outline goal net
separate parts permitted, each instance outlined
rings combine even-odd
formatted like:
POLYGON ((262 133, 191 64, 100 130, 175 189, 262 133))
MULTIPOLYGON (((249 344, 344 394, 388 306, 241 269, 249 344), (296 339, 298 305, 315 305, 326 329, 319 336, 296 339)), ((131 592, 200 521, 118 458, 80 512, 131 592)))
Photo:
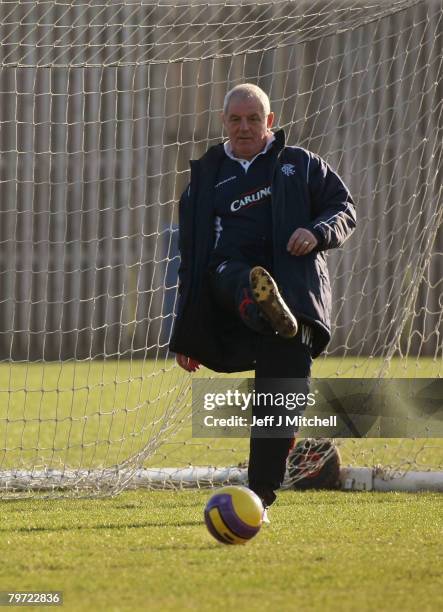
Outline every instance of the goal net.
MULTIPOLYGON (((437 378, 443 376, 443 197, 443 5, 441 0, 319 0, 309 1, 277 0, 156 0, 3 0, 0 5, 0 495, 84 495, 114 493, 130 486, 205 486, 222 482, 244 482, 248 439, 198 439, 191 433, 191 376, 178 367, 168 349, 177 299, 177 201, 189 178, 189 162, 223 139, 220 115, 226 90, 241 82, 254 82, 268 92, 279 126, 285 129, 288 144, 302 146, 324 157, 346 181, 357 204, 359 226, 344 248, 327 256, 333 287, 333 339, 325 354, 315 361, 315 378, 437 378)), ((442 484, 443 442, 439 437, 336 440, 344 465, 378 471, 385 482, 402 481, 408 473, 430 473, 442 484)), ((205 370, 198 376, 216 376, 205 370)))

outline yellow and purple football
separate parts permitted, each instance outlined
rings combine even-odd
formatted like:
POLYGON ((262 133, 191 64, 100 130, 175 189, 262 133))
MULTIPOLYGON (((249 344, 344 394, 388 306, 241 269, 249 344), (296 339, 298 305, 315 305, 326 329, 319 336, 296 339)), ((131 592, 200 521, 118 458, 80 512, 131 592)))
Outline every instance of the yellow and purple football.
POLYGON ((260 498, 248 488, 243 486, 228 486, 220 489, 210 498, 205 508, 204 515, 206 525, 211 535, 220 542, 227 544, 244 544, 258 533, 262 525, 264 509, 260 498))

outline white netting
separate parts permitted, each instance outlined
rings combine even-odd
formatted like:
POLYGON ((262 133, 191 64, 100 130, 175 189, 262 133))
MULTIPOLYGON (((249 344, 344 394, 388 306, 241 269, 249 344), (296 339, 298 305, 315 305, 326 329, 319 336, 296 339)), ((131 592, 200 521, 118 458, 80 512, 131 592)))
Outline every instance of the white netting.
MULTIPOLYGON (((334 338, 325 356, 316 361, 314 376, 441 376, 443 372, 443 275, 442 194, 443 6, 441 0, 415 1, 218 2, 48 1, 0 2, 0 275, 2 290, 0 301, 0 488, 6 491, 67 484, 79 491, 116 491, 128 485, 139 467, 235 466, 247 457, 247 440, 197 440, 190 436, 190 377, 176 367, 167 349, 175 307, 178 263, 176 201, 188 179, 188 162, 223 137, 219 115, 227 89, 243 81, 255 82, 268 92, 280 127, 285 128, 288 144, 299 144, 325 157, 347 182, 358 204, 359 227, 343 251, 328 256, 334 292, 334 338)), ((382 465, 393 470, 443 470, 442 440, 345 441, 341 446, 343 462, 358 465, 382 465)), ((212 481, 195 468, 200 485, 212 481)))

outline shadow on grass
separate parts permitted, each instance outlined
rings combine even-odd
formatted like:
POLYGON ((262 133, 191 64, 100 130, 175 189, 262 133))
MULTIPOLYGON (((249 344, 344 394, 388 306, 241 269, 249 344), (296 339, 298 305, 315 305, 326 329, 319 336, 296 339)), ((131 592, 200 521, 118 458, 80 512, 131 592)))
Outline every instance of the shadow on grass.
MULTIPOLYGON (((145 546, 137 548, 128 548, 128 550, 133 552, 138 551, 146 550, 153 551, 168 551, 166 550, 177 551, 181 550, 184 551, 202 551, 209 550, 220 549, 220 544, 214 543, 215 544, 210 543, 206 545, 194 545, 172 544, 156 546, 145 546)), ((190 563, 189 559, 186 563, 190 563)))
POLYGON ((68 526, 64 525, 53 527, 29 527, 7 528, 0 528, 0 532, 9 533, 13 532, 18 533, 54 532, 63 531, 74 531, 79 530, 83 531, 106 530, 142 529, 147 528, 160 528, 191 527, 203 524, 203 521, 183 521, 172 524, 164 522, 150 522, 127 524, 118 524, 84 525, 80 525, 68 526))

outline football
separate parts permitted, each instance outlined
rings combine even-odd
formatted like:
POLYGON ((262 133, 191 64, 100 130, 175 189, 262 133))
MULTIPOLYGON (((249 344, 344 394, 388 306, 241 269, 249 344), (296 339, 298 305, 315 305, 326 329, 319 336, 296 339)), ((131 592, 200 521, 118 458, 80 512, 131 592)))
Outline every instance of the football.
POLYGON ((243 486, 228 486, 220 489, 210 498, 205 508, 204 515, 206 525, 211 535, 220 542, 226 544, 244 544, 258 533, 262 525, 264 509, 260 498, 251 490, 243 486))

